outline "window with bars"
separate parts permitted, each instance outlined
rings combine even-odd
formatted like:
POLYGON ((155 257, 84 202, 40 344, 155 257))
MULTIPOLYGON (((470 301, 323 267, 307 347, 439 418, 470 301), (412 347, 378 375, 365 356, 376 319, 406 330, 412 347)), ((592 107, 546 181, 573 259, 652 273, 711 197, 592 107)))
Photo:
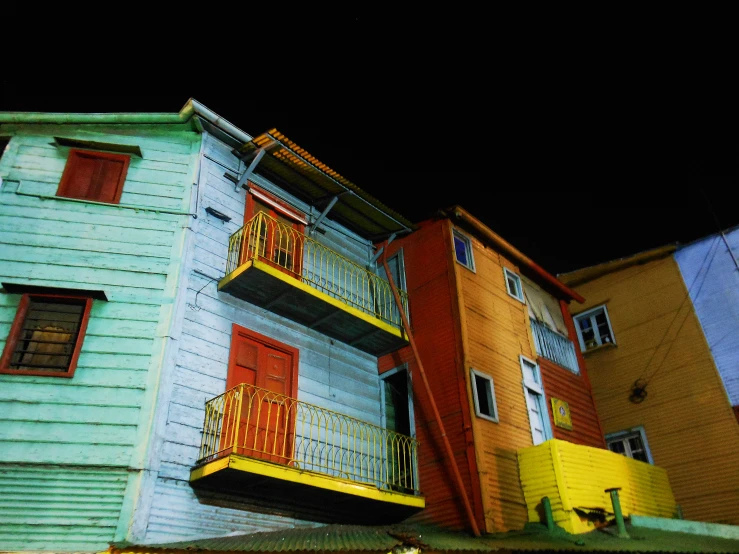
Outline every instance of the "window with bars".
POLYGON ((131 156, 119 154, 74 149, 70 149, 68 159, 57 192, 57 196, 109 203, 119 203, 131 156))
POLYGON ((92 304, 92 298, 67 296, 23 294, 0 361, 0 373, 10 374, 72 377, 75 371, 92 304))
POLYGON ((613 452, 641 461, 649 463, 653 463, 646 439, 644 428, 640 427, 631 430, 610 434, 606 436, 606 442, 609 449, 613 452))

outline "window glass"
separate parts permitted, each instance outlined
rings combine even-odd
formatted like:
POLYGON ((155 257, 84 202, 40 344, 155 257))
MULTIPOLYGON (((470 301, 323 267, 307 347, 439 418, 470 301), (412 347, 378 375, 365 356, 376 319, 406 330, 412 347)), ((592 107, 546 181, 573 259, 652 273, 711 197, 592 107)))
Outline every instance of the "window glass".
POLYGON ((508 294, 519 300, 523 302, 524 298, 523 296, 522 289, 521 280, 519 276, 515 273, 504 267, 504 272, 508 294))
POLYGON ((622 432, 611 434, 606 437, 607 446, 611 451, 643 462, 652 463, 647 446, 645 434, 643 428, 638 428, 632 431, 622 432))
POLYGON ((457 261, 464 266, 474 271, 474 263, 472 255, 472 251, 471 242, 469 238, 456 230, 455 229, 453 234, 454 238, 454 242, 455 256, 457 261))
POLYGON ((582 351, 587 351, 608 344, 615 344, 613 332, 611 327, 607 309, 604 305, 574 316, 573 318, 576 324, 576 328, 582 351))
POLYGON ((476 415, 484 419, 488 419, 494 422, 498 422, 498 416, 494 388, 493 379, 489 376, 479 372, 475 369, 471 369, 473 392, 476 415))
POLYGON ((0 373, 69 376, 74 372, 82 341, 92 300, 87 298, 44 296, 27 294, 22 297, 0 363, 0 373))

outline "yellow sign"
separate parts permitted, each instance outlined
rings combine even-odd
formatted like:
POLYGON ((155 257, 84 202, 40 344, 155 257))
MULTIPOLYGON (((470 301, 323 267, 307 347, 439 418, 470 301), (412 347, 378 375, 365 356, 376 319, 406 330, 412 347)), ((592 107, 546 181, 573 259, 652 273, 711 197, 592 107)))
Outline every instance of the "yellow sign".
POLYGON ((554 398, 551 398, 552 409, 555 426, 569 430, 572 430, 572 423, 570 411, 568 403, 562 400, 554 398))

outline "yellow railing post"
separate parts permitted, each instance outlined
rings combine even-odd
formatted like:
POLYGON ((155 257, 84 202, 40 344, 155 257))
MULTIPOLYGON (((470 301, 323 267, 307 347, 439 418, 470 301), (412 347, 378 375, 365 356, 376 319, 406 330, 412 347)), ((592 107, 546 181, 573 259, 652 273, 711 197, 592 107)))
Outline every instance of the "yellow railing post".
MULTIPOLYGON (((303 282, 326 294, 379 319, 400 327, 402 322, 394 302, 388 281, 300 232, 260 211, 230 237, 226 271, 227 275, 251 259, 262 259, 293 274, 303 282)), ((403 310, 408 312, 408 300, 406 291, 399 291, 403 310)))
POLYGON ((390 490, 417 491, 414 474, 417 462, 417 440, 364 421, 248 384, 241 384, 221 395, 206 402, 203 434, 198 463, 209 461, 225 453, 233 453, 280 462, 295 467, 390 490), (238 439, 244 437, 243 443, 238 439))

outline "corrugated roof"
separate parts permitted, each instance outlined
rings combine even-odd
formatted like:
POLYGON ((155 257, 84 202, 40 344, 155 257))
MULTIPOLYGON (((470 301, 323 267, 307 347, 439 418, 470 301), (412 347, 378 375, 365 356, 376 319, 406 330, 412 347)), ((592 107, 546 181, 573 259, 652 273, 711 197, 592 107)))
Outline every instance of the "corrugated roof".
POLYGON ((582 534, 570 534, 560 529, 550 532, 541 524, 528 524, 524 530, 475 537, 465 533, 448 531, 433 527, 404 525, 379 526, 332 525, 310 528, 303 528, 145 546, 114 544, 110 550, 112 554, 151 552, 162 553, 186 550, 190 552, 312 552, 316 553, 377 552, 385 553, 415 547, 424 552, 450 553, 455 552, 643 552, 727 554, 739 552, 739 540, 637 527, 626 524, 630 539, 619 538, 613 526, 582 534))
POLYGON ((323 163, 274 128, 246 142, 239 151, 248 165, 251 155, 261 148, 265 147, 265 154, 256 167, 255 173, 260 174, 283 187, 298 198, 312 206, 322 209, 335 197, 339 197, 329 214, 330 218, 339 222, 361 236, 374 241, 383 239, 394 233, 405 233, 415 229, 414 224, 376 199, 353 183, 323 163))

